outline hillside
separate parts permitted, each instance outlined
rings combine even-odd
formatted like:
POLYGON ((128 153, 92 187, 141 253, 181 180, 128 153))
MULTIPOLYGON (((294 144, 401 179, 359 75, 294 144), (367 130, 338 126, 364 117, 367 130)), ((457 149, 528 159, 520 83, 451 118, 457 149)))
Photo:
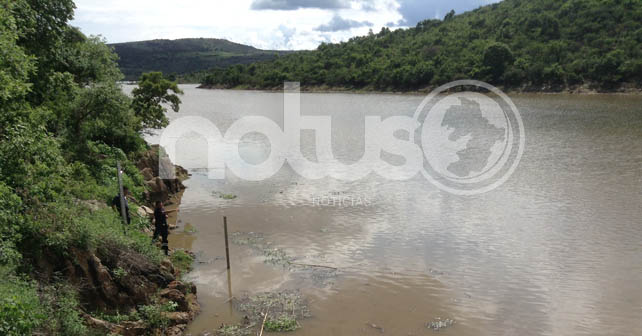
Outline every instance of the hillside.
POLYGON ((165 74, 182 76, 196 72, 216 68, 223 68, 233 65, 272 60, 276 55, 289 53, 285 51, 278 51, 262 50, 249 46, 232 42, 222 39, 194 38, 190 39, 164 40, 166 39, 110 44, 119 56, 118 64, 126 80, 137 80, 143 72, 160 71, 165 74))
MULTIPOLYGON (((178 335, 199 310, 194 290, 180 278, 190 265, 192 258, 187 252, 175 251, 168 258, 151 238, 149 214, 154 201, 168 202, 170 195, 184 189, 179 179, 167 180, 159 178, 159 148, 149 148, 142 135, 146 128, 162 128, 168 124, 164 106, 178 111, 180 88, 157 73, 147 75, 129 97, 117 82, 122 76, 116 64, 116 55, 97 37, 87 37, 69 24, 76 8, 72 0, 0 0, 0 172, 0 336, 44 335, 84 336, 89 335, 178 335), (120 189, 119 175, 131 194, 127 219, 110 207, 120 189)), ((187 177, 185 171, 179 171, 183 179, 187 177)))
POLYGON ((457 79, 478 79, 508 88, 533 91, 555 91, 583 87, 604 91, 633 86, 641 87, 642 78, 642 0, 506 0, 458 15, 451 11, 443 20, 432 19, 420 22, 414 28, 391 31, 385 27, 378 33, 352 39, 341 44, 322 44, 314 51, 296 53, 272 61, 211 71, 204 81, 204 86, 260 88, 277 88, 285 81, 300 81, 304 87, 407 91, 433 87, 457 79))

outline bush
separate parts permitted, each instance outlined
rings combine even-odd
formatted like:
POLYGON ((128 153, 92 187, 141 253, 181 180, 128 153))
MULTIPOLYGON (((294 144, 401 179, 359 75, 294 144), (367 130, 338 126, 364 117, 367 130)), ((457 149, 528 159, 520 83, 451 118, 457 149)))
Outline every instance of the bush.
POLYGON ((45 311, 41 305, 37 292, 36 287, 33 283, 22 280, 12 276, 7 277, 5 271, 0 270, 0 276, 3 276, 0 280, 0 334, 10 336, 17 336, 30 335, 38 327, 43 324, 46 317, 45 311))
POLYGON ((82 336, 87 335, 88 329, 84 324, 78 309, 79 303, 77 298, 78 294, 76 289, 68 285, 62 283, 46 287, 42 291, 42 301, 46 308, 47 322, 42 328, 48 335, 73 336, 82 336))
POLYGON ((168 327, 169 323, 168 319, 164 313, 173 312, 177 308, 177 304, 171 301, 164 304, 155 304, 140 306, 139 311, 142 316, 147 324, 149 328, 162 330, 168 327))

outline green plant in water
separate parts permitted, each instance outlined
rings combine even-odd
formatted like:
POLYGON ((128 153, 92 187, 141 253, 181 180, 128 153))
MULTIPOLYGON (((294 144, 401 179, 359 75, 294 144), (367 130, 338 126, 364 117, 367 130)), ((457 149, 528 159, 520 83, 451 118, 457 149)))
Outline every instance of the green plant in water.
POLYGON ((217 335, 222 336, 249 336, 251 333, 249 329, 247 328, 241 327, 237 325, 222 325, 216 332, 217 335))
POLYGON ((291 316, 282 316, 275 320, 270 319, 266 320, 264 328, 266 331, 273 332, 281 332, 292 331, 296 330, 299 326, 295 318, 291 316))

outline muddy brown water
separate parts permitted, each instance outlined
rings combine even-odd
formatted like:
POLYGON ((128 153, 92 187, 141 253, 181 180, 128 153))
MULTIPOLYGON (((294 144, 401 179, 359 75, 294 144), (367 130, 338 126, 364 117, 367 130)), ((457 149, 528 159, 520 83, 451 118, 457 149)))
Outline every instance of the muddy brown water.
MULTIPOLYGON (((230 233, 240 232, 261 235, 263 243, 287 253, 295 262, 336 267, 334 274, 308 270, 296 271, 265 263, 263 254, 252 246, 231 244, 231 296, 297 288, 308 301, 313 317, 301 321, 301 328, 291 335, 595 335, 642 335, 642 97, 615 95, 568 96, 564 95, 520 95, 512 97, 523 117, 528 140, 521 163, 511 178, 498 189, 478 196, 458 196, 443 192, 420 178, 399 182, 371 176, 355 182, 343 182, 331 179, 305 180, 285 165, 273 178, 259 182, 242 181, 229 173, 225 180, 208 180, 206 141, 196 134, 179 140, 176 161, 191 171, 178 219, 179 227, 169 236, 172 248, 188 248, 199 255, 195 268, 187 277, 196 283, 203 311, 188 328, 192 334, 215 330, 223 323, 237 323, 242 317, 229 305, 230 288, 225 267, 222 216, 228 217, 230 233), (356 204, 328 206, 314 203, 314 197, 340 195, 363 201, 356 204), (456 320, 453 326, 436 332, 424 326, 438 318, 456 320), (237 195, 235 199, 223 199, 222 194, 237 195)), ((333 115, 333 152, 345 162, 358 160, 363 152, 363 115, 411 115, 423 97, 379 94, 302 94, 302 113, 333 115)), ((169 115, 172 120, 189 114, 208 118, 224 131, 238 118, 247 115, 263 115, 282 123, 283 94, 262 92, 205 90, 186 85, 181 113, 169 115)), ((245 158, 259 162, 269 153, 269 145, 261 136, 247 137, 240 144, 245 158)))

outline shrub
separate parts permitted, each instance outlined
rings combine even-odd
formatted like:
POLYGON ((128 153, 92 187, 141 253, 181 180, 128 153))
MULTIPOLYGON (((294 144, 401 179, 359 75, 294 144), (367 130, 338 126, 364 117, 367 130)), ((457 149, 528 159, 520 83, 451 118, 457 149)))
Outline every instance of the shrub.
POLYGON ((12 276, 7 277, 7 275, 4 271, 0 271, 2 278, 0 281, 0 334, 10 336, 18 336, 29 335, 44 322, 45 318, 44 310, 40 303, 35 284, 22 280, 12 276))

